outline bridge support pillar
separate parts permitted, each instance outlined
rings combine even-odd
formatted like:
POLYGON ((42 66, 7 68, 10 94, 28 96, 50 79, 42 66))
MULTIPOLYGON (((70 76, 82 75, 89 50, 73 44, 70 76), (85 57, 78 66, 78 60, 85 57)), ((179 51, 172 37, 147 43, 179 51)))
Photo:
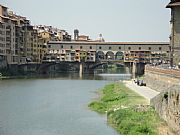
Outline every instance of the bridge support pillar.
POLYGON ((139 75, 143 75, 144 73, 145 67, 145 63, 138 63, 136 66, 136 74, 139 75))
POLYGON ((132 67, 132 77, 133 79, 137 77, 135 76, 139 76, 144 74, 145 64, 146 63, 139 63, 133 62, 132 67))
POLYGON ((80 63, 79 68, 79 74, 80 78, 82 78, 83 70, 83 63, 80 63))
POLYGON ((137 64, 138 63, 134 62, 132 64, 132 79, 135 79, 137 71, 137 64))

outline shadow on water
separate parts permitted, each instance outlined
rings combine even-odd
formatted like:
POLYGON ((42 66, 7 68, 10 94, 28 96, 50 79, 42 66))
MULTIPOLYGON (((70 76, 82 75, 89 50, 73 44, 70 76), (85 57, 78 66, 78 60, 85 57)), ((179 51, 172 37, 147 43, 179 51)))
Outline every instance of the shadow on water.
POLYGON ((69 71, 63 72, 53 72, 45 74, 32 74, 20 76, 12 76, 9 78, 4 78, 7 79, 60 79, 65 80, 63 79, 70 80, 108 80, 112 81, 123 80, 127 80, 131 79, 131 74, 127 73, 127 72, 124 67, 116 68, 118 67, 110 67, 106 69, 97 69, 93 71, 91 71, 81 74, 78 72, 67 72, 69 71))
POLYGON ((113 68, 101 69, 97 69, 92 72, 88 72, 81 74, 77 72, 69 72, 53 73, 45 75, 40 75, 39 78, 49 78, 54 79, 52 78, 56 79, 55 78, 61 79, 76 80, 108 80, 112 81, 123 80, 127 80, 131 79, 132 75, 126 72, 125 68, 123 67, 119 68, 113 68))

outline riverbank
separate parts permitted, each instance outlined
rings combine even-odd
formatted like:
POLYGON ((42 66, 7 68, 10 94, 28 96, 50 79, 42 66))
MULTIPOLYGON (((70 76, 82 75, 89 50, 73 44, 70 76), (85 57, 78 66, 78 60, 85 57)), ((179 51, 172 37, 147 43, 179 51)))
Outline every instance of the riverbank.
POLYGON ((116 82, 116 83, 105 86, 99 93, 100 95, 99 99, 90 103, 89 106, 91 109, 101 114, 107 114, 108 123, 114 127, 118 132, 119 133, 125 135, 146 135, 144 134, 152 135, 156 135, 160 134, 159 128, 166 127, 166 124, 160 120, 160 119, 156 113, 153 108, 152 108, 148 105, 148 101, 144 98, 128 88, 121 82, 116 82))

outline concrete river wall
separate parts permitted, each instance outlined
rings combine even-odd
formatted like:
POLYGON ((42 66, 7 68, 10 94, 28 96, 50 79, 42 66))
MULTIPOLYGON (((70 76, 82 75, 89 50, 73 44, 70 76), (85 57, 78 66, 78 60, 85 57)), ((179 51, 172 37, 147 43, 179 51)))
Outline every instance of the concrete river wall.
POLYGON ((155 67, 146 66, 145 73, 145 80, 147 84, 147 86, 152 88, 160 92, 160 94, 151 100, 151 105, 154 106, 155 109, 162 119, 163 119, 167 122, 168 126, 172 128, 178 135, 180 134, 180 71, 176 70, 168 69, 162 69, 155 67))

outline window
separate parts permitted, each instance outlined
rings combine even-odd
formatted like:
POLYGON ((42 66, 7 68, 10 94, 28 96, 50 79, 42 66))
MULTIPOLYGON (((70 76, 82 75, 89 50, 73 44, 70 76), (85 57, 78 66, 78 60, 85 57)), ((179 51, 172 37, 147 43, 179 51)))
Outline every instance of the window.
POLYGON ((129 50, 131 50, 131 47, 128 47, 129 50))
POLYGON ((61 48, 63 48, 63 45, 61 45, 61 48))
POLYGON ((139 50, 141 50, 141 47, 139 47, 139 50))
POLYGON ((99 49, 102 49, 101 45, 100 47, 99 45, 99 49))
POLYGON ((121 50, 121 47, 119 47, 119 50, 121 50))
POLYGON ((90 49, 92 49, 92 46, 90 46, 90 49))
POLYGON ((109 50, 111 50, 111 47, 109 47, 109 50))
POLYGON ((149 50, 151 50, 151 47, 149 47, 149 50))
POLYGON ((160 48, 159 46, 159 50, 162 50, 161 46, 160 48))
POLYGON ((72 49, 73 49, 73 46, 69 47, 72 49))
POLYGON ((80 50, 81 49, 84 47, 80 46, 80 50))

